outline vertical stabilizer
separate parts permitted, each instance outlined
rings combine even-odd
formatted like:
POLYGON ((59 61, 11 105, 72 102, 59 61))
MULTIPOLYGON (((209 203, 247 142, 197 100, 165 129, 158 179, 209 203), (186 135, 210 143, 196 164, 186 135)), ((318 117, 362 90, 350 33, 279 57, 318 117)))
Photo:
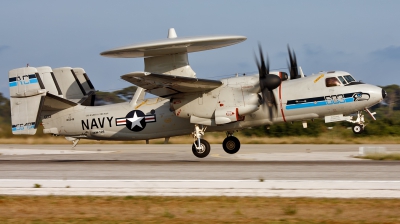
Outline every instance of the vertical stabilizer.
POLYGON ((78 79, 78 78, 74 72, 71 67, 64 67, 60 68, 57 68, 53 69, 53 72, 58 84, 59 84, 63 97, 74 102, 78 102, 87 94, 86 91, 83 86, 78 79))
POLYGON ((36 68, 30 67, 23 67, 25 68, 20 68, 9 71, 9 78, 10 100, 11 111, 12 129, 13 134, 26 134, 31 135, 35 134, 38 126, 41 108, 43 105, 46 93, 44 85, 36 68))
POLYGON ((79 81, 86 92, 87 93, 89 93, 91 91, 95 91, 95 89, 91 81, 83 68, 73 68, 72 70, 76 76, 78 80, 79 81))
POLYGON ((44 86, 42 81, 39 75, 37 75, 38 72, 36 68, 32 67, 24 67, 22 68, 14 69, 10 71, 9 72, 9 79, 10 97, 19 97, 36 95, 42 92, 43 92, 44 86))
POLYGON ((94 106, 96 94, 95 93, 95 89, 91 81, 83 68, 73 68, 72 71, 78 80, 76 81, 80 83, 85 91, 86 95, 79 101, 77 102, 79 103, 86 106, 94 106))
POLYGON ((41 67, 38 67, 36 68, 38 73, 39 74, 42 81, 46 90, 52 94, 55 95, 62 97, 62 93, 58 83, 57 80, 56 80, 52 70, 51 67, 45 66, 41 67))

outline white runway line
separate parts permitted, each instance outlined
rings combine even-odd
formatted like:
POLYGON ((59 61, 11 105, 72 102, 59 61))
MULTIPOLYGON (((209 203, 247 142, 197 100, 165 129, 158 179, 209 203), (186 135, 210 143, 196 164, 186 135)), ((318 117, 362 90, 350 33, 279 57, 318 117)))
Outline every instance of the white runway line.
POLYGON ((0 181, 0 195, 85 195, 108 196, 124 196, 128 195, 137 196, 250 196, 273 197, 313 197, 336 198, 400 198, 400 181, 370 181, 324 180, 267 180, 263 181, 255 180, 25 180, 20 180, 4 179, 0 181), (34 188, 35 183, 42 186, 39 188, 34 188))
POLYGON ((50 150, 32 149, 0 149, 0 155, 50 155, 69 154, 84 154, 103 153, 111 153, 115 151, 88 151, 68 150, 50 150))
POLYGON ((266 153, 236 154, 235 157, 239 159, 251 160, 256 161, 333 161, 331 160, 340 161, 356 161, 361 159, 354 157, 359 154, 356 152, 312 152, 308 153, 302 152, 290 153, 266 153))

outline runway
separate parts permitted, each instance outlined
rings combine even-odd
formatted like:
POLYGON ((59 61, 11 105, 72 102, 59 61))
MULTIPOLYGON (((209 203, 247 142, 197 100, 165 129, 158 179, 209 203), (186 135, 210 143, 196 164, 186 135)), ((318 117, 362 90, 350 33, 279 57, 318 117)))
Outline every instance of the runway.
MULTIPOLYGON (((78 145, 74 150, 68 145, 0 145, 0 195, 46 195, 50 194, 59 195, 153 195, 176 196, 192 195, 205 196, 234 196, 326 197, 361 197, 400 198, 400 161, 371 161, 354 158, 358 153, 359 145, 244 145, 236 155, 225 154, 220 145, 212 145, 212 150, 209 156, 203 159, 196 158, 191 152, 190 145, 138 145, 105 145, 98 144, 94 145, 78 145), (36 183, 41 188, 33 188, 36 183)), ((400 151, 397 145, 380 145, 390 151, 400 151)))

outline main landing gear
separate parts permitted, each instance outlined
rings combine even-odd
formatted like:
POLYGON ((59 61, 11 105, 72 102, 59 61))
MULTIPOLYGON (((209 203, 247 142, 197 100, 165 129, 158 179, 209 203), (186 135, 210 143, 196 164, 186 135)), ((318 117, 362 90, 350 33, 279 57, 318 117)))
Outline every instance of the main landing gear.
POLYGON ((227 136, 224 140, 222 144, 223 146, 224 151, 229 154, 234 154, 238 152, 240 148, 240 142, 237 138, 233 136, 233 132, 227 132, 227 136))
MULTIPOLYGON (((203 158, 209 155, 211 149, 210 144, 206 140, 201 138, 205 135, 204 134, 206 129, 207 128, 202 125, 195 124, 195 128, 193 133, 192 133, 194 138, 194 142, 192 146, 192 151, 195 156, 199 158, 203 158)), ((222 145, 225 152, 229 154, 234 154, 238 152, 240 148, 240 142, 237 138, 233 136, 233 132, 229 131, 228 133, 227 131, 227 136, 224 140, 222 145)))
MULTIPOLYGON (((346 121, 353 123, 354 125, 352 128, 352 129, 355 134, 359 134, 363 132, 366 125, 364 118, 364 115, 362 115, 362 111, 358 111, 356 120, 352 120, 351 118, 346 121)), ((373 120, 375 120, 377 119, 373 116, 377 113, 375 112, 371 113, 366 107, 364 110, 365 111, 371 116, 373 120)))

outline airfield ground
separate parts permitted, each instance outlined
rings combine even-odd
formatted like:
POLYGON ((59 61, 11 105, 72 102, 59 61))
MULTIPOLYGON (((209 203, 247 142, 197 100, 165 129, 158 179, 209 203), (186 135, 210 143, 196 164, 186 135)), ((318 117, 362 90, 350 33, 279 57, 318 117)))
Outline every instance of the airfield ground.
POLYGON ((326 199, 292 198, 239 197, 134 197, 130 196, 120 197, 97 197, 85 196, 81 197, 61 196, 0 196, 0 223, 297 223, 318 224, 322 223, 329 224, 360 223, 367 224, 378 223, 395 224, 400 223, 400 200, 396 199, 326 199))
MULTIPOLYGON (((2 144, 0 150, 0 223, 328 223, 400 223, 400 161, 373 161, 356 158, 360 144, 254 144, 242 145, 241 151, 234 155, 225 154, 220 144, 212 146, 212 151, 208 158, 200 159, 193 156, 190 149, 190 144, 158 144, 140 145, 80 144, 73 151, 69 145, 50 145, 2 144)), ((400 151, 396 144, 381 145, 391 152, 400 151)))
MULTIPOLYGON (((270 137, 245 136, 241 133, 235 133, 235 136, 238 137, 242 144, 400 144, 400 136, 372 136, 366 137, 354 135, 351 130, 347 130, 347 132, 341 132, 336 130, 332 132, 321 133, 319 137, 300 136, 270 137)), ((60 136, 55 137, 48 135, 40 137, 28 137, 26 136, 22 137, 14 136, 11 138, 0 138, 0 144, 67 144, 71 145, 71 142, 60 136)), ((82 139, 79 144, 144 144, 145 140, 131 141, 104 141, 88 140, 82 139)), ((227 136, 222 132, 207 132, 204 138, 212 144, 222 144, 223 139, 227 136)), ((191 135, 171 137, 169 141, 170 144, 192 144, 193 138, 191 135)), ((165 139, 155 139, 150 141, 151 144, 163 144, 165 139)))

